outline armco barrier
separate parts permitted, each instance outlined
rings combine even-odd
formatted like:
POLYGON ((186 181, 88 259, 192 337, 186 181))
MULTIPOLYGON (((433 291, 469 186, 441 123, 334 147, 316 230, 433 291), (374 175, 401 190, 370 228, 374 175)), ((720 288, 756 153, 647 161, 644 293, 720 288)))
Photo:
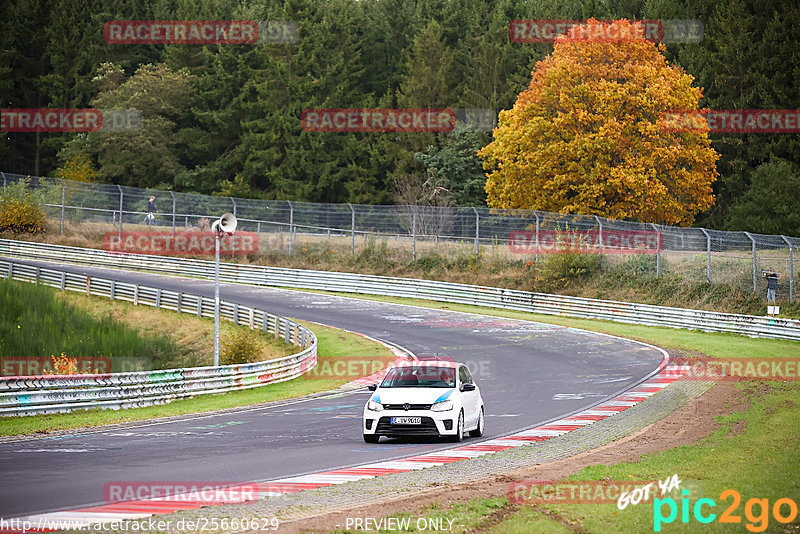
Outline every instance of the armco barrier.
MULTIPOLYGON (((121 409, 165 403, 173 399, 258 387, 296 378, 316 366, 317 340, 313 332, 295 322, 260 309, 220 301, 220 316, 241 325, 261 329, 304 349, 296 354, 277 359, 247 364, 117 373, 78 375, 53 375, 14 377, 0 377, 0 415, 25 415, 73 411, 78 409, 101 408, 121 409)), ((145 286, 0 260, 0 272, 11 279, 35 282, 88 294, 107 297, 198 316, 213 317, 214 309, 213 298, 145 286)))
MULTIPOLYGON (((405 297, 523 311, 541 314, 609 320, 634 324, 693 329, 711 332, 729 332, 755 337, 786 339, 800 341, 800 321, 762 316, 753 316, 546 294, 490 287, 434 281, 332 272, 281 268, 231 263, 223 263, 220 267, 221 281, 256 285, 337 291, 352 293, 405 297)), ((7 256, 101 266, 207 279, 213 278, 213 261, 170 257, 112 253, 100 250, 0 239, 0 256, 7 256)))

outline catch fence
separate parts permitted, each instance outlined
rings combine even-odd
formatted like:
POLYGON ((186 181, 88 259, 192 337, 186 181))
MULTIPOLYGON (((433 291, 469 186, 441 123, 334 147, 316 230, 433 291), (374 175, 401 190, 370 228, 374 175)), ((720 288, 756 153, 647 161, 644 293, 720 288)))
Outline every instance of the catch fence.
POLYGON ((497 261, 541 261, 567 236, 579 236, 578 250, 602 254, 604 267, 620 269, 632 276, 662 276, 668 272, 693 282, 726 283, 766 294, 765 271, 779 272, 778 300, 794 300, 795 286, 794 253, 800 246, 800 237, 679 227, 614 220, 595 216, 562 214, 529 210, 504 210, 481 207, 444 207, 310 203, 294 201, 243 199, 10 174, 1 172, 3 194, 21 180, 34 193, 51 220, 58 221, 60 232, 117 231, 151 229, 179 231, 190 229, 204 229, 224 211, 236 214, 240 229, 259 233, 262 253, 292 254, 329 248, 357 253, 379 244, 396 257, 412 260, 433 253, 448 256, 477 255, 497 261), (152 194, 156 197, 155 222, 147 226, 147 201, 152 194))

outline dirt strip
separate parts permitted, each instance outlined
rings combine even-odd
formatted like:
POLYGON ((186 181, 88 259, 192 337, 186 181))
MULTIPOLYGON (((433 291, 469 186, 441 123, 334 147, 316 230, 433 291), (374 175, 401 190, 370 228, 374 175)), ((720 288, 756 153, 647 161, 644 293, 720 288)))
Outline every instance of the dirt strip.
POLYGON ((465 502, 473 499, 508 496, 509 482, 528 479, 543 480, 560 480, 587 466, 599 464, 609 465, 621 462, 635 462, 643 455, 693 443, 713 433, 718 427, 714 417, 748 409, 748 403, 743 393, 730 382, 720 382, 703 394, 663 419, 630 435, 603 446, 566 458, 529 467, 464 484, 435 484, 433 488, 403 498, 391 499, 375 504, 290 522, 282 523, 280 530, 281 534, 319 533, 343 528, 346 523, 346 518, 367 517, 379 518, 400 513, 417 512, 435 503, 446 509, 453 503, 465 502))

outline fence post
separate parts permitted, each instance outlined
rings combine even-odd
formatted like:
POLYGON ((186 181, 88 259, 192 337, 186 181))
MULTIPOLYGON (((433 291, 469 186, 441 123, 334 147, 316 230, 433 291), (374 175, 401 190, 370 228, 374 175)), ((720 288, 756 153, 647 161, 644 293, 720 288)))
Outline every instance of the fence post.
POLYGON ((61 183, 62 190, 61 201, 61 214, 60 229, 60 233, 63 237, 64 233, 65 217, 65 185, 63 179, 58 179, 61 183))
POLYGON ((749 232, 743 232, 751 241, 752 245, 752 258, 753 266, 752 264, 753 280, 753 291, 756 292, 758 291, 757 286, 757 261, 756 242, 749 232))
POLYGON ((598 235, 600 243, 600 257, 602 263, 602 257, 604 253, 603 229, 603 226, 601 221, 598 216, 594 215, 594 217, 599 227, 599 231, 598 235))
POLYGON ((656 260, 657 278, 661 277, 660 276, 660 266, 661 260, 660 255, 662 240, 661 234, 657 227, 653 223, 649 223, 657 233, 657 245, 656 260))
POLYGON ((710 285, 711 281, 711 239, 710 235, 705 228, 700 228, 706 237, 707 241, 707 281, 710 285))
POLYGON ((793 247, 791 241, 785 236, 781 235, 781 238, 786 242, 789 247, 789 301, 792 302, 794 297, 793 284, 794 280, 793 257, 793 247))
POLYGON ((540 222, 538 214, 536 211, 532 211, 536 219, 535 228, 535 241, 536 245, 535 262, 539 262, 539 246, 540 226, 540 222))
POLYGON ((416 211, 413 205, 410 206, 412 213, 412 259, 415 260, 416 258, 416 236, 417 216, 416 211))
POLYGON ((475 212, 476 219, 475 246, 476 252, 476 257, 479 257, 480 249, 479 241, 480 223, 480 219, 479 214, 476 207, 473 207, 473 211, 475 212))
POLYGON ((351 203, 347 203, 351 211, 351 254, 354 255, 355 253, 355 211, 351 203))
POLYGON ((175 235, 176 231, 176 198, 173 191, 169 190, 171 191, 169 191, 172 197, 172 232, 173 236, 175 235))
POLYGON ((294 233, 293 220, 293 214, 294 212, 292 202, 287 200, 290 209, 290 213, 289 234, 290 232, 289 241, 289 255, 292 255, 293 251, 293 237, 294 233))
POLYGON ((123 192, 120 185, 116 185, 119 191, 120 198, 119 199, 119 212, 120 216, 119 223, 119 229, 118 233, 120 238, 123 230, 123 192))

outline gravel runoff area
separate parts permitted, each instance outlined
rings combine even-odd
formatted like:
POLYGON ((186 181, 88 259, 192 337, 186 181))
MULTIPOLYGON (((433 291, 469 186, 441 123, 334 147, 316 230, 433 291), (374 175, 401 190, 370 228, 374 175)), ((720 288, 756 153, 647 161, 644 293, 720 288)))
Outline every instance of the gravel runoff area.
MULTIPOLYGON (((352 508, 373 505, 410 496, 415 493, 449 484, 475 482, 485 478, 569 457, 610 443, 651 425, 678 410, 713 386, 712 382, 690 381, 676 381, 643 401, 613 416, 551 439, 470 459, 408 472, 366 479, 262 499, 254 503, 216 506, 156 516, 156 520, 165 520, 162 524, 185 525, 190 521, 209 522, 206 531, 213 531, 210 526, 212 520, 258 518, 263 522, 276 518, 283 524, 289 522, 302 528, 302 520, 352 508)), ((154 532, 143 519, 139 531, 154 532)), ((137 529, 129 524, 125 531, 105 530, 101 532, 130 532, 137 529)), ((256 532, 251 529, 240 529, 238 532, 256 532)), ((468 440, 463 444, 474 444, 473 440, 468 440)), ((279 527, 277 533, 285 530, 279 527)), ((230 529, 224 532, 237 532, 230 529)))

